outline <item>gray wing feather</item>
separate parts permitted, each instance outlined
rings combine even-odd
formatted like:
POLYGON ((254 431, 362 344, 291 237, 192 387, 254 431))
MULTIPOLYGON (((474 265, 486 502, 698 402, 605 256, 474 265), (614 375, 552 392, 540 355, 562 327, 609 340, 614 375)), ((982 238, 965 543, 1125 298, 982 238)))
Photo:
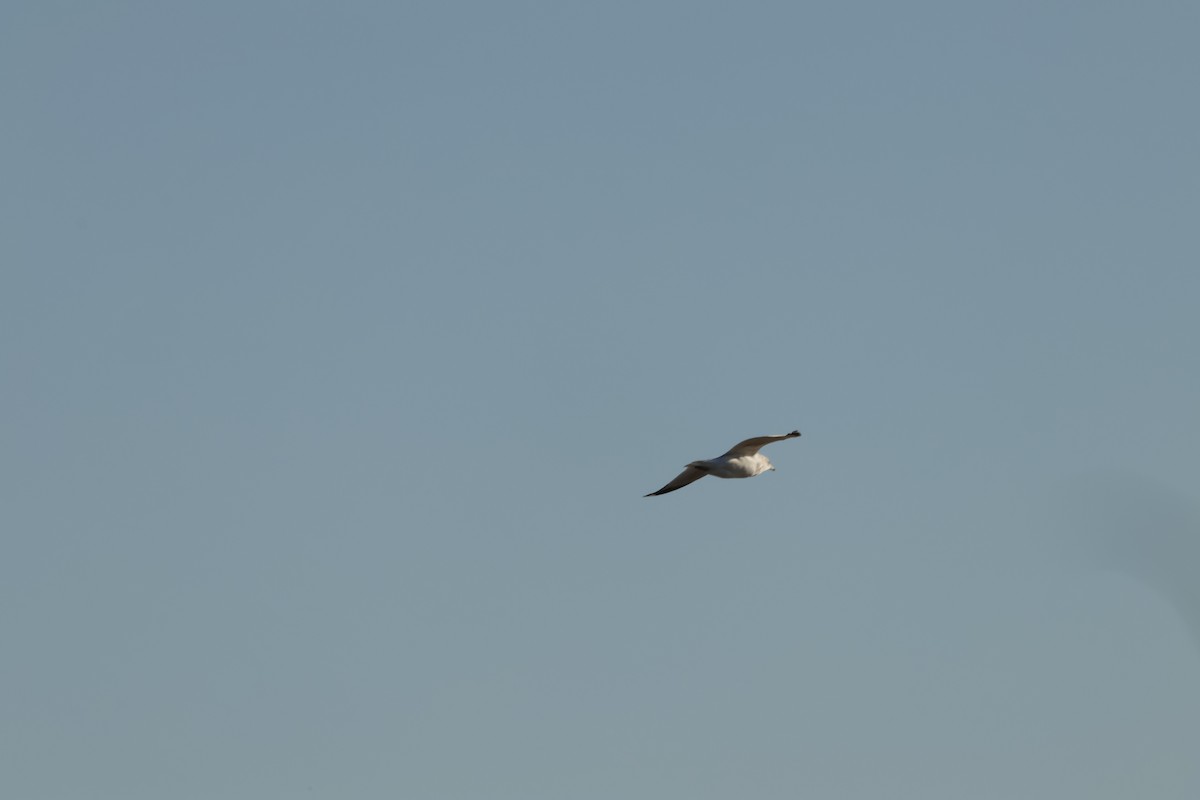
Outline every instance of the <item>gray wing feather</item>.
POLYGON ((706 473, 705 471, 689 466, 673 480, 658 490, 649 494, 645 495, 645 497, 661 495, 677 490, 703 477, 706 473))
POLYGON ((742 441, 734 446, 721 457, 727 457, 751 455, 755 454, 764 446, 771 443, 801 436, 800 432, 796 430, 786 434, 755 437, 742 441))

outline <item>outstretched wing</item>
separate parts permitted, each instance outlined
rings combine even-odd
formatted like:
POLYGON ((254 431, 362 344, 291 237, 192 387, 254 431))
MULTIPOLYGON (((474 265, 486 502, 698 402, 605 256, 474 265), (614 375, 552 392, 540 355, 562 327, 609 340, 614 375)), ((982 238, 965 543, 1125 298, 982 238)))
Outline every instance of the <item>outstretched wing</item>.
POLYGON ((707 472, 695 467, 689 466, 673 480, 655 492, 645 495, 644 497, 660 495, 674 491, 683 487, 703 477, 707 472))
POLYGON ((771 443, 801 436, 800 432, 796 430, 786 434, 755 437, 742 441, 734 446, 720 457, 733 457, 751 455, 755 454, 764 446, 771 443))

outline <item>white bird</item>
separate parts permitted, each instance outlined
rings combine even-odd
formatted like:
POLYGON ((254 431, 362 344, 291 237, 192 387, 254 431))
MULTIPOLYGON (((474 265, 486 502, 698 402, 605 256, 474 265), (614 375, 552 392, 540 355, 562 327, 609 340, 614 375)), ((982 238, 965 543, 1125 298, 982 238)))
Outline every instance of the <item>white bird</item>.
POLYGON ((763 436, 747 439, 737 444, 721 456, 707 460, 692 461, 677 477, 657 491, 645 495, 645 497, 665 494, 681 488, 707 475, 723 478, 750 478, 775 469, 768 458, 758 452, 762 447, 771 443, 801 436, 800 432, 796 430, 786 434, 763 436))

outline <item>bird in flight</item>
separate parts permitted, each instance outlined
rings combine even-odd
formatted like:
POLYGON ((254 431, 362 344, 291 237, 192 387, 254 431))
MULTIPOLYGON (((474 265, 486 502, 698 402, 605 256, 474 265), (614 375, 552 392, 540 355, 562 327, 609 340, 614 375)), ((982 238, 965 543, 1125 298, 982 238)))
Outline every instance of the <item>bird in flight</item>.
POLYGON ((706 475, 712 475, 721 478, 750 478, 775 469, 768 458, 759 452, 762 447, 771 443, 801 436, 800 432, 796 430, 786 434, 755 437, 743 441, 737 444, 724 454, 713 459, 693 461, 677 477, 655 492, 645 495, 645 497, 661 495, 674 491, 698 480, 706 475))

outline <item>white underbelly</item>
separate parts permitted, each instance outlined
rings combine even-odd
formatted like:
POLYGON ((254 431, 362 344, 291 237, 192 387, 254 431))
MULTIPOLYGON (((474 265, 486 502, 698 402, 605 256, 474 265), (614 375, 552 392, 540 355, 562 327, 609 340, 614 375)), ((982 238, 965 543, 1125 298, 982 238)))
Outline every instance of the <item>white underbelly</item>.
POLYGON ((752 456, 745 456, 715 463, 711 467, 709 474, 722 478, 746 478, 756 476, 769 469, 768 463, 759 453, 752 456))

